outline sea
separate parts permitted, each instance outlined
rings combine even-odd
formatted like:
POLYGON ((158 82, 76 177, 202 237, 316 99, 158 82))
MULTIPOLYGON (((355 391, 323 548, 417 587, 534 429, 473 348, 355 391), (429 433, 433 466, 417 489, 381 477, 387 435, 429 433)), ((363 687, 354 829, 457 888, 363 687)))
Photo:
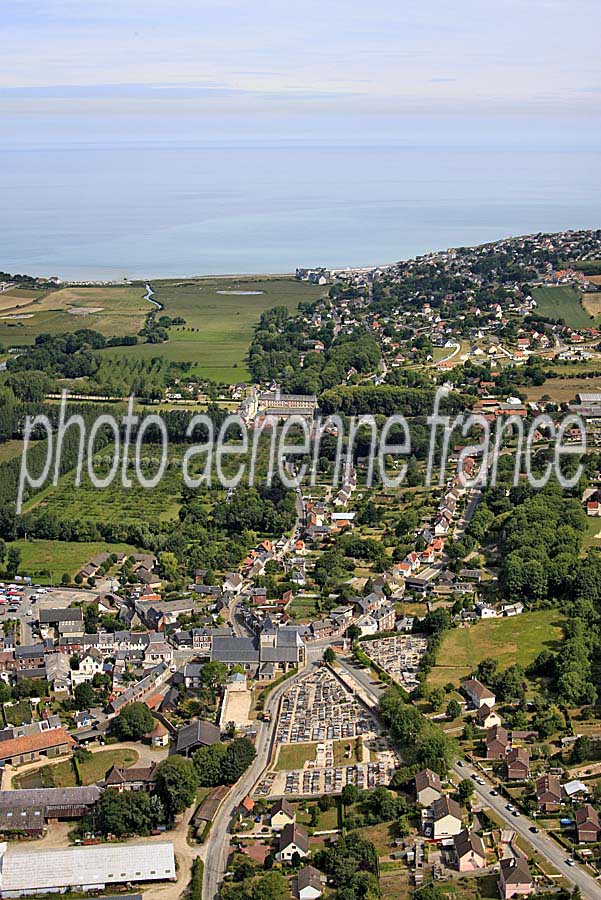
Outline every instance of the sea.
POLYGON ((216 274, 293 272, 297 266, 341 267, 378 265, 453 246, 471 245, 531 232, 601 227, 601 145, 595 130, 565 128, 539 134, 522 122, 520 130, 447 135, 443 130, 372 139, 300 139, 156 140, 60 141, 55 137, 46 146, 40 134, 20 145, 18 133, 0 147, 0 270, 58 277, 71 280, 173 277, 216 274))

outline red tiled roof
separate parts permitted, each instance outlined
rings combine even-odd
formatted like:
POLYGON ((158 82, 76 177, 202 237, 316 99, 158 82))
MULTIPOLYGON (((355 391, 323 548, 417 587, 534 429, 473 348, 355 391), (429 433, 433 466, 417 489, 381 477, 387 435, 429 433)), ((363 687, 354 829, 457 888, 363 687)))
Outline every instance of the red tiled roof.
POLYGON ((52 730, 29 735, 2 742, 0 746, 0 759, 4 759, 28 753, 46 750, 63 745, 75 746, 76 741, 62 728, 52 730))

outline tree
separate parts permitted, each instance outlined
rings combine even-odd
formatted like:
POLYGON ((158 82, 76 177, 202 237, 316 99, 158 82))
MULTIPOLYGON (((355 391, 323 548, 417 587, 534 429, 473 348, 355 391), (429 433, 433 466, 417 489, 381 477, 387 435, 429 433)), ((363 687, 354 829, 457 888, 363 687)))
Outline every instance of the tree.
POLYGON ((458 795, 461 802, 465 804, 470 800, 475 790, 474 784, 471 780, 466 778, 461 780, 458 786, 458 795))
POLYGON ((153 727, 154 721, 149 709, 144 703, 136 702, 129 704, 123 708, 117 717, 112 722, 112 729, 118 738, 123 741, 134 740, 139 740, 151 731, 153 727))
POLYGON ((453 699, 447 704, 446 711, 446 716, 449 721, 453 721, 461 715, 461 706, 457 700, 453 699))
POLYGON ((221 769, 222 779, 224 784, 232 784, 236 782, 251 764, 256 756, 255 746, 249 738, 244 737, 235 740, 228 746, 222 760, 221 769))
POLYGON ((222 743, 218 742, 213 745, 199 748, 194 754, 192 758, 198 781, 199 787, 208 787, 217 786, 223 783, 222 778, 222 765, 227 747, 222 743))
POLYGON ((346 631, 346 637, 353 643, 358 640, 361 635, 361 629, 357 625, 353 624, 348 627, 346 631))
POLYGON ((79 710, 87 709, 93 705, 94 701, 94 690, 89 682, 82 682, 75 687, 74 694, 75 701, 79 710))
POLYGON ((225 683, 228 671, 226 664, 220 661, 216 660, 215 661, 207 662, 203 667, 201 674, 201 679, 203 683, 209 687, 214 688, 225 683))
POLYGON ((193 802, 198 784, 195 770, 192 761, 184 757, 175 755, 168 758, 158 766, 156 777, 156 791, 161 800, 170 819, 182 812, 193 802))
POLYGON ((341 795, 341 799, 344 806, 349 806, 355 803, 358 799, 359 795, 359 791, 357 787, 353 784, 346 784, 342 789, 341 795))
POLYGON ((89 830, 98 831, 104 834, 113 834, 117 836, 122 836, 126 834, 138 834, 147 835, 159 823, 150 796, 145 792, 126 792, 120 793, 114 789, 108 789, 103 793, 93 811, 86 816, 86 826, 89 830))
POLYGON ((71 579, 68 573, 63 573, 62 577, 61 578, 61 583, 63 586, 67 586, 71 583, 71 579))
POLYGON ((12 575, 18 572, 21 562, 21 557, 22 559, 21 550, 17 547, 13 545, 8 547, 7 556, 7 572, 12 575))
POLYGON ((429 691, 428 696, 429 701, 431 704, 433 709, 436 711, 440 710, 444 702, 445 698, 445 692, 443 687, 437 687, 439 688, 434 688, 429 691))
POLYGON ((324 662, 331 664, 335 662, 336 658, 336 654, 332 647, 327 647, 324 652, 323 656, 324 662))

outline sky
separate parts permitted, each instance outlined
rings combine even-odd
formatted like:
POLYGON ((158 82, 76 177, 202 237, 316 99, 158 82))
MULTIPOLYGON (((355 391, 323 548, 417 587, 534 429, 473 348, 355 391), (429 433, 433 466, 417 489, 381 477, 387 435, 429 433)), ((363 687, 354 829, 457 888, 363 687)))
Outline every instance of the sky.
POLYGON ((434 127, 438 134, 459 134, 468 116, 472 132, 506 136, 511 123, 520 122, 520 141, 539 127, 556 138, 565 133, 566 123, 577 122, 577 128, 597 127, 601 105, 601 68, 598 63, 599 3, 592 0, 498 0, 493 4, 475 0, 369 0, 296 0, 169 0, 2 0, 0 72, 0 110, 7 142, 44 140, 69 143, 105 140, 221 140, 242 135, 255 140, 263 135, 284 140, 347 139, 377 141, 402 135, 404 122, 410 120, 419 134, 434 127))

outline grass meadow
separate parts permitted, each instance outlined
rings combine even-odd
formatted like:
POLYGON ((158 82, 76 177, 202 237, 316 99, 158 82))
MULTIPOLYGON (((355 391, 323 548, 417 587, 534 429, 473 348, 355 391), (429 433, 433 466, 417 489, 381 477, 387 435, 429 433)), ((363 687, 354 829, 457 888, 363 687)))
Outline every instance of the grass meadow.
POLYGON ((456 685, 485 658, 497 659, 501 670, 515 664, 526 666, 535 659, 543 649, 555 649, 562 638, 562 617, 554 610, 538 610, 513 617, 484 620, 469 628, 457 628, 445 633, 437 658, 437 664, 432 671, 427 683, 431 686, 441 686, 451 682, 456 685))
POLYGON ((100 332, 108 337, 115 336, 135 335, 143 325, 150 306, 144 299, 145 290, 142 286, 72 287, 37 295, 32 299, 16 298, 14 307, 3 307, 0 311, 0 343, 7 346, 32 344, 40 333, 64 333, 86 328, 100 332), (28 317, 19 319, 5 318, 14 315, 28 317))
POLYGON ((575 329, 592 327, 594 323, 582 306, 581 296, 574 288, 567 286, 556 286, 546 287, 538 287, 533 290, 532 295, 537 304, 537 311, 541 316, 557 319, 563 319, 567 325, 575 329))
POLYGON ((108 544, 104 542, 66 542, 55 540, 36 540, 18 540, 8 546, 17 546, 21 553, 22 562, 19 569, 23 574, 28 575, 37 583, 49 584, 51 580, 54 585, 59 584, 63 574, 67 573, 73 578, 91 558, 103 552, 124 552, 129 554, 137 552, 137 548, 124 544, 108 544))
POLYGON ((323 288, 287 278, 260 278, 248 276, 235 279, 201 279, 153 282, 154 298, 163 304, 165 315, 184 317, 187 325, 171 327, 169 342, 160 346, 144 344, 131 348, 117 348, 110 351, 111 358, 150 358, 159 355, 176 362, 190 362, 194 363, 193 377, 229 383, 247 380, 249 376, 245 361, 254 328, 264 310, 276 306, 285 306, 293 313, 301 301, 313 301, 323 294, 323 288))

